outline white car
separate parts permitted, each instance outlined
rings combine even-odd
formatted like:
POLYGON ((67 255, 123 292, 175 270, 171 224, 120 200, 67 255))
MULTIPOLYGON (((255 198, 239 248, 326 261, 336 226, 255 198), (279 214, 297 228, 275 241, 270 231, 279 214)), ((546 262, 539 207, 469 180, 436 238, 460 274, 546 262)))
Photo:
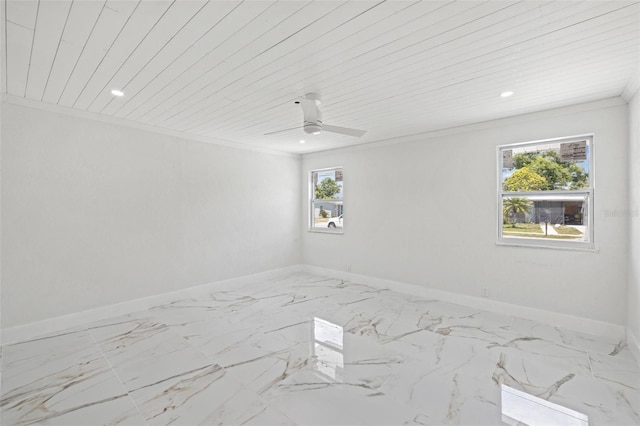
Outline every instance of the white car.
POLYGON ((329 228, 342 228, 343 226, 343 215, 340 215, 340 216, 328 219, 327 226, 329 228))

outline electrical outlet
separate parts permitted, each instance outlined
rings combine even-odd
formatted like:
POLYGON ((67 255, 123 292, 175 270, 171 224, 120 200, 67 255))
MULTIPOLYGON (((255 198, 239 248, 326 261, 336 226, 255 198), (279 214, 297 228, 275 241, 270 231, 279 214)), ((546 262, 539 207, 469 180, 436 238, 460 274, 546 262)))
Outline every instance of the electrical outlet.
POLYGON ((485 287, 484 287, 482 288, 481 289, 481 296, 484 297, 489 297, 489 289, 485 287))

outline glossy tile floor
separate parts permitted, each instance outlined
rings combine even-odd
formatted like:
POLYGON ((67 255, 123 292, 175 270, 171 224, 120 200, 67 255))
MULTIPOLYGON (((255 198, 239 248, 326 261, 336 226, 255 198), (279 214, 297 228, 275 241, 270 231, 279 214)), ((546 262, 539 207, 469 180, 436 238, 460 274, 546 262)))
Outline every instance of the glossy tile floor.
MULTIPOLYGON (((551 406, 557 404, 587 416, 590 425, 640 425, 640 369, 625 344, 547 325, 433 300, 422 299, 358 284, 296 272, 284 278, 214 293, 202 298, 181 300, 135 314, 81 326, 53 336, 2 347, 2 424, 120 425, 275 424, 359 425, 448 424, 493 425, 518 423, 502 417, 501 384, 513 390, 508 398, 519 400, 523 392, 551 406)), ((508 408, 513 412, 529 410, 508 408)))

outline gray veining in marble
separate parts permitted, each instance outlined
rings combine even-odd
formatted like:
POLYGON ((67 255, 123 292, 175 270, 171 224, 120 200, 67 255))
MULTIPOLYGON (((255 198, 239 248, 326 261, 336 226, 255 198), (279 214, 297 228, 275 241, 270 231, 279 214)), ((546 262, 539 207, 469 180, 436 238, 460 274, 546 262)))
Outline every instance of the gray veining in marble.
POLYGON ((437 425, 446 424, 501 425, 501 385, 588 416, 590 425, 640 425, 640 368, 625 343, 518 318, 305 273, 293 273, 285 277, 211 293, 197 298, 184 298, 140 312, 88 324, 30 341, 0 347, 1 415, 2 425, 56 424, 65 425, 207 425, 211 424, 284 425, 306 424, 437 425))

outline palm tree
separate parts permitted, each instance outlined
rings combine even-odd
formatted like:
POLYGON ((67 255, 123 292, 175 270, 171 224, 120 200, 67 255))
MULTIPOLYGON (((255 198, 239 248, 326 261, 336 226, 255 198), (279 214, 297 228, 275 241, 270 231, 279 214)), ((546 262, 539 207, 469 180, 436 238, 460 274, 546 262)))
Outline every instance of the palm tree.
POLYGON ((507 217, 511 217, 511 224, 514 228, 516 223, 518 213, 519 214, 527 214, 531 212, 532 205, 531 201, 525 198, 510 197, 503 200, 503 214, 505 218, 505 222, 507 217))

